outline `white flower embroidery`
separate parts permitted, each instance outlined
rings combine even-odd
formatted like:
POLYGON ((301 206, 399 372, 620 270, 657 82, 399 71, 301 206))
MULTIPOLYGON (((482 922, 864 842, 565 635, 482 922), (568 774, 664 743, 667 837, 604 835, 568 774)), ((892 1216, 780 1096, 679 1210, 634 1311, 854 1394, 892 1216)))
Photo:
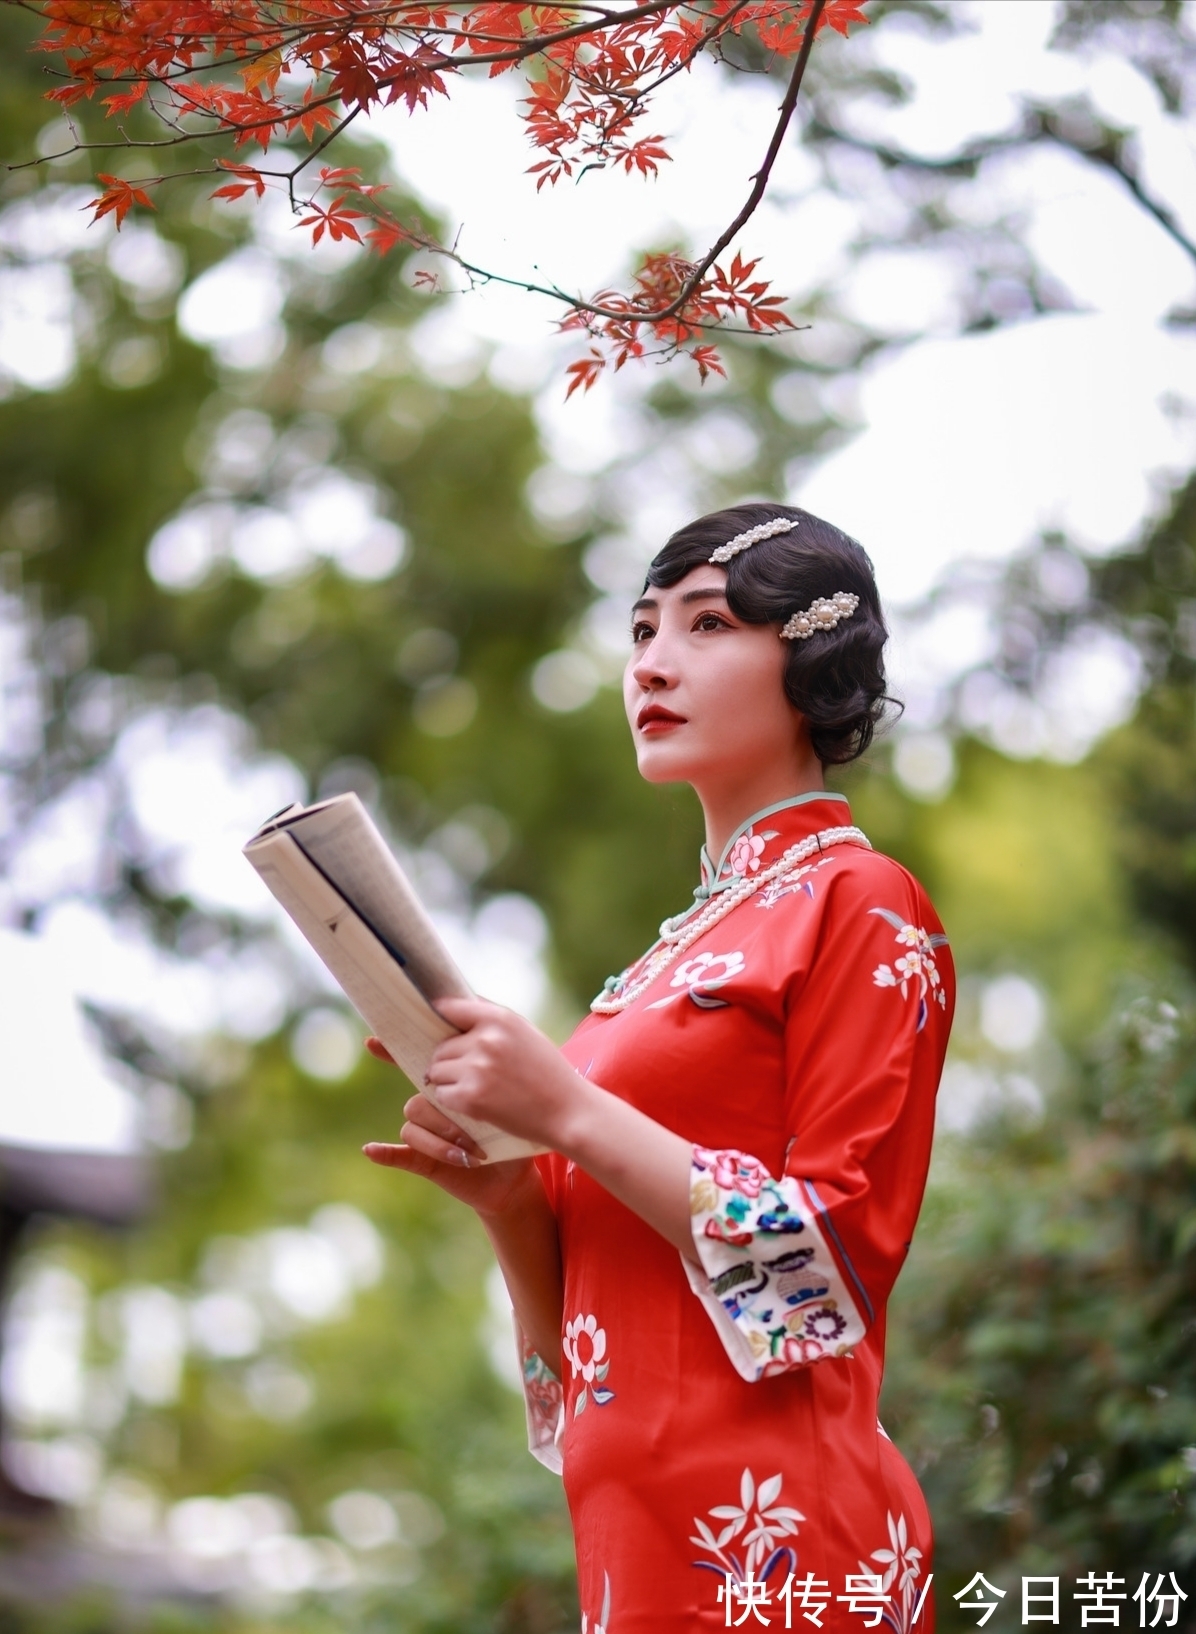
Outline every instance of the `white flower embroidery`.
POLYGON ((791 1555, 789 1570, 796 1566, 796 1554, 780 1541, 796 1534, 804 1515, 796 1509, 775 1504, 784 1482, 781 1474, 772 1475, 757 1486, 751 1471, 745 1468, 741 1476, 740 1504, 718 1505, 707 1511, 712 1518, 726 1522, 716 1535, 707 1522, 698 1517, 693 1520, 698 1534, 689 1540, 716 1558, 718 1567, 708 1560, 694 1563, 731 1575, 737 1583, 746 1582, 749 1577, 766 1577, 776 1562, 774 1557, 779 1554, 791 1555), (742 1555, 730 1546, 737 1541, 746 1552, 742 1555))
MULTIPOLYGON (((890 1548, 871 1551, 871 1558, 879 1568, 881 1592, 890 1596, 890 1609, 883 1614, 883 1621, 898 1634, 908 1634, 922 1610, 916 1580, 921 1574, 922 1551, 909 1543, 907 1522, 903 1512, 896 1520, 889 1511, 887 1518, 890 1548)), ((862 1573, 873 1575, 871 1569, 861 1560, 860 1567, 862 1573)))
POLYGON ((598 1326, 597 1317, 591 1313, 584 1316, 580 1314, 566 1323, 563 1351, 570 1364, 573 1379, 581 1378, 582 1384, 573 1408, 575 1417, 583 1411, 591 1394, 598 1405, 602 1406, 614 1399, 614 1392, 602 1387, 611 1366, 606 1356, 607 1342, 605 1330, 598 1326))
POLYGON ((743 953, 736 951, 724 954, 702 953, 686 961, 678 967, 670 983, 671 987, 692 987, 699 984, 706 985, 712 981, 723 982, 742 972, 745 966, 743 953), (720 972, 714 973, 717 966, 723 967, 720 972))
POLYGON ((603 1360, 606 1350, 606 1331, 598 1326, 596 1317, 592 1314, 584 1316, 579 1315, 567 1324, 563 1348, 571 1366, 573 1377, 581 1376, 588 1384, 594 1379, 597 1367, 603 1360), (583 1360, 582 1351, 586 1353, 583 1360))
POLYGON ((896 958, 892 964, 882 962, 873 972, 873 983, 880 988, 899 988, 903 999, 908 998, 912 986, 919 1001, 918 1030, 922 1029, 927 1018, 927 998, 931 998, 945 1009, 947 1002, 935 956, 935 950, 947 942, 945 935, 929 933, 924 929, 907 922, 891 910, 875 908, 868 911, 885 919, 896 930, 895 941, 910 951, 896 958))

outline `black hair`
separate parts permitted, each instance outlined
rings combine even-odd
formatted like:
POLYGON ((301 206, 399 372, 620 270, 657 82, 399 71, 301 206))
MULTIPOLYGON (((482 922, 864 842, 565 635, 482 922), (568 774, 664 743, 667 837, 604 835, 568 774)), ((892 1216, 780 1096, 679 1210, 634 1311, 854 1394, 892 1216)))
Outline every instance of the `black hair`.
POLYGON ((701 517, 675 532, 650 564, 645 585, 667 589, 708 560, 714 550, 750 528, 782 518, 795 521, 795 528, 755 543, 726 562, 728 605, 737 618, 749 623, 782 623, 817 600, 847 591, 860 599, 855 612, 832 629, 787 642, 784 692, 808 724, 813 750, 823 764, 844 764, 865 753, 891 699, 886 691, 883 650, 888 636, 870 559, 859 543, 831 524, 799 508, 752 501, 701 517))

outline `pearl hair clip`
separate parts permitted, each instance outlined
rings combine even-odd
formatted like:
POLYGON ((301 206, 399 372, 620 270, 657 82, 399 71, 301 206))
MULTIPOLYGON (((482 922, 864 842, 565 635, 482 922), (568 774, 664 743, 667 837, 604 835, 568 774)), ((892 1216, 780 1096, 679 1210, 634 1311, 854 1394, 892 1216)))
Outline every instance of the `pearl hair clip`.
POLYGON ((708 560, 711 564, 724 565, 737 554, 763 540, 790 531, 799 525, 797 519, 775 518, 743 532, 716 548, 708 560))
POLYGON ((789 640, 805 640, 818 631, 833 629, 840 621, 851 617, 859 605, 859 597, 849 592, 837 592, 832 598, 817 598, 806 611, 793 614, 779 632, 781 638, 789 640))

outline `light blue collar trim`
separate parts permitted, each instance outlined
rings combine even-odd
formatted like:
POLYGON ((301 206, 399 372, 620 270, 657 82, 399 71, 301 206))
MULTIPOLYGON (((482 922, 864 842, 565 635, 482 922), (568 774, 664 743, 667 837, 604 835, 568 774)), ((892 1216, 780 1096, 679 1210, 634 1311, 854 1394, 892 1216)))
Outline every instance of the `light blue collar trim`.
POLYGON ((695 889, 695 897, 703 901, 716 891, 724 889, 733 882, 733 878, 720 882, 720 876, 737 841, 758 822, 781 811, 816 801, 829 800, 849 804, 847 797, 839 792, 819 790, 783 800, 757 811, 741 824, 728 841, 720 857, 717 870, 711 865, 708 852, 704 844, 700 852, 700 865, 703 884, 695 889))

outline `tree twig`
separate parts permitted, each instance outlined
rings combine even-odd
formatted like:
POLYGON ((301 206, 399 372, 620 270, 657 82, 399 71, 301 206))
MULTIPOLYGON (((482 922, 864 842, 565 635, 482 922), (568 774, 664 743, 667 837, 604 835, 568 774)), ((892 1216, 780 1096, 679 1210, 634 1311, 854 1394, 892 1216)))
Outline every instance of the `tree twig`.
POLYGON ((1173 211, 1150 193, 1124 155, 1126 133, 1106 132, 1101 142, 1088 146, 1066 135, 1058 118, 1047 109, 1027 108, 1020 130, 970 143, 956 153, 940 158, 922 156, 883 142, 856 135, 816 114, 807 129, 811 139, 831 141, 877 158, 885 166, 960 177, 973 177, 986 159, 1043 143, 1053 144, 1117 176, 1138 204, 1153 218, 1185 253, 1196 263, 1196 242, 1183 228, 1173 211))

